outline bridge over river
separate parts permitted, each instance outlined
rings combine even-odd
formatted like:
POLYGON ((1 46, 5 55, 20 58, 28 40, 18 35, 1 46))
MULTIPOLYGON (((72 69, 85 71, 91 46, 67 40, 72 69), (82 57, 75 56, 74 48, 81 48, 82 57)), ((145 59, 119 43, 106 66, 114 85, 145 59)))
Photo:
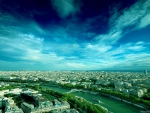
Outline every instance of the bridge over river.
POLYGON ((80 89, 72 89, 69 91, 64 93, 68 93, 79 92, 83 90, 80 89))

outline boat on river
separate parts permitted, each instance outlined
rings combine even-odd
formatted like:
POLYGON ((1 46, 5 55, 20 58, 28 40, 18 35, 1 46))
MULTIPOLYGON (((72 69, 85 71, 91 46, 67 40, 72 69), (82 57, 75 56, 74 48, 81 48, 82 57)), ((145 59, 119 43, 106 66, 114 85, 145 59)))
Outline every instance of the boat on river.
POLYGON ((95 99, 91 99, 99 103, 103 103, 104 102, 100 102, 102 101, 95 99))

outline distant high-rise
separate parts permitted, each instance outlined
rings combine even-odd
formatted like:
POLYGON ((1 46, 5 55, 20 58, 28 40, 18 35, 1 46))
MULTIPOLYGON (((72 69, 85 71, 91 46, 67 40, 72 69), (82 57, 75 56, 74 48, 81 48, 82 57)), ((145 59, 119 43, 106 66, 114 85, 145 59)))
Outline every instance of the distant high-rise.
POLYGON ((144 74, 147 74, 147 70, 144 70, 144 74))

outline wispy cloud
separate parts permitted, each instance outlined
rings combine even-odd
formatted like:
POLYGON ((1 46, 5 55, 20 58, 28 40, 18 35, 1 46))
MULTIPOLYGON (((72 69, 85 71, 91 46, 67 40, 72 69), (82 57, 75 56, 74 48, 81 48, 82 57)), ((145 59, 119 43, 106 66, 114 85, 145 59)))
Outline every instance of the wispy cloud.
MULTIPOLYGON (((94 68, 101 69, 116 69, 114 68, 123 69, 141 69, 139 68, 144 69, 144 68, 146 69, 150 66, 148 62, 150 55, 150 54, 147 50, 146 52, 147 46, 150 44, 143 42, 139 42, 135 43, 131 43, 123 44, 118 47, 113 47, 113 46, 106 51, 101 52, 97 49, 103 47, 100 45, 95 48, 91 49, 91 47, 95 47, 90 45, 86 46, 89 47, 86 49, 84 54, 85 54, 84 62, 88 61, 94 68), (139 65, 143 65, 144 66, 142 67, 139 65), (143 61, 143 64, 142 63, 143 61)), ((104 47, 105 50, 108 47, 104 47)))
POLYGON ((112 16, 109 21, 110 27, 110 29, 108 33, 106 34, 101 34, 95 37, 96 40, 99 40, 99 42, 105 42, 109 41, 110 44, 114 44, 115 43, 126 34, 134 30, 141 29, 150 25, 150 4, 150 0, 141 0, 137 2, 134 5, 129 8, 126 8, 126 9, 122 11, 122 15, 121 15, 116 11, 118 10, 114 10, 114 14, 112 16))
POLYGON ((114 29, 118 30, 122 30, 126 27, 133 25, 135 25, 135 28, 133 29, 137 29, 140 25, 141 26, 140 28, 146 27, 146 26, 150 24, 150 23, 149 19, 147 19, 150 15, 149 16, 150 11, 149 13, 150 4, 149 6, 150 2, 149 0, 140 0, 128 9, 124 10, 123 13, 116 21, 114 19, 114 25, 115 25, 114 29), (144 22, 142 21, 147 20, 144 22))
POLYGON ((90 44, 85 45, 88 46, 86 48, 89 52, 89 50, 94 51, 101 53, 102 53, 106 52, 112 48, 112 46, 101 45, 97 44, 98 45, 93 45, 89 43, 90 44))
POLYGON ((60 60, 64 59, 62 57, 58 57, 55 53, 48 51, 50 52, 46 54, 42 53, 43 43, 44 45, 44 39, 33 36, 35 35, 19 34, 18 37, 20 38, 14 38, 10 40, 10 38, 6 38, 6 37, 4 38, 0 37, 1 41, 2 41, 0 45, 0 46, 2 49, 0 50, 1 54, 2 52, 5 53, 5 57, 8 58, 8 57, 13 59, 14 57, 15 59, 14 55, 18 61, 28 61, 35 62, 33 61, 40 62, 45 62, 53 60, 54 61, 60 60))
POLYGON ((79 68, 86 68, 86 65, 85 65, 81 63, 72 63, 70 62, 66 64, 70 67, 81 69, 79 68))

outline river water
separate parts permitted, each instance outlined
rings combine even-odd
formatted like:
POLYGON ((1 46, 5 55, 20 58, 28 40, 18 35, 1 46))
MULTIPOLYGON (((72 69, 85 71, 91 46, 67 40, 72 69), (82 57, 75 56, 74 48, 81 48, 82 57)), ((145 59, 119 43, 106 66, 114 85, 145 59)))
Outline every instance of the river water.
MULTIPOLYGON (((74 94, 74 95, 82 97, 91 102, 94 104, 98 104, 106 108, 110 111, 114 113, 140 113, 141 110, 142 112, 142 109, 126 103, 122 102, 118 100, 113 99, 111 98, 98 95, 91 94, 83 92, 73 92, 70 94, 74 94), (100 100, 100 103, 99 103, 96 101, 94 100, 100 100)), ((48 88, 61 93, 64 93, 69 91, 69 89, 59 88, 61 87, 49 86, 44 86, 42 87, 48 88)))

